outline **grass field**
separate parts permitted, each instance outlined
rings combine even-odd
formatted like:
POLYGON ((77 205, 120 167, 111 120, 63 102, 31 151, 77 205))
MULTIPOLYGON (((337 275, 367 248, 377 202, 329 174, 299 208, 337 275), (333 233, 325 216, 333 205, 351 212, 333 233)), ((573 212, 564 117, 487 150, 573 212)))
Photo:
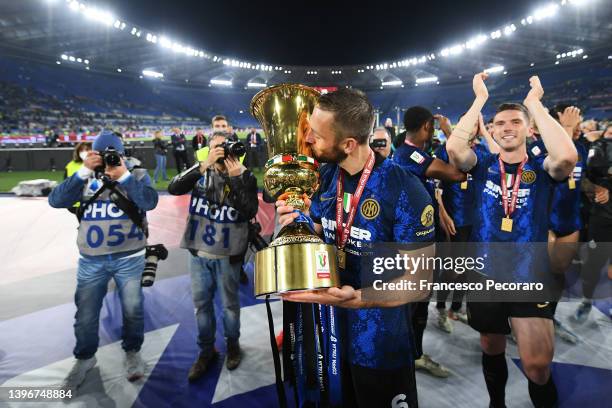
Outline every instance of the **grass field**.
MULTIPOLYGON (((58 171, 54 172, 48 171, 18 171, 9 173, 5 172, 0 172, 0 192, 8 192, 21 181, 37 179, 47 179, 57 181, 59 184, 63 179, 63 171, 58 171)), ((154 182, 154 187, 159 191, 167 191, 167 188, 169 181, 164 181, 160 179, 156 185, 154 182)), ((263 189, 263 171, 259 171, 255 170, 254 173, 258 181, 258 187, 263 189)), ((167 174, 170 179, 176 175, 176 170, 171 169, 167 169, 167 174)), ((149 170, 149 174, 153 183, 153 170, 149 170)))

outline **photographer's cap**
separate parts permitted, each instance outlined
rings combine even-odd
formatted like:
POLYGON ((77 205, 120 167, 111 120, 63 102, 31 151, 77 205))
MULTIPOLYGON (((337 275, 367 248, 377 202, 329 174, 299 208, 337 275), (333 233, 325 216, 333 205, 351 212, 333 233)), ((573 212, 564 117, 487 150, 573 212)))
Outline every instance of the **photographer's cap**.
POLYGON ((111 147, 121 154, 124 154, 124 147, 120 138, 116 134, 109 130, 103 129, 95 139, 91 148, 96 151, 101 152, 105 150, 109 147, 111 147))

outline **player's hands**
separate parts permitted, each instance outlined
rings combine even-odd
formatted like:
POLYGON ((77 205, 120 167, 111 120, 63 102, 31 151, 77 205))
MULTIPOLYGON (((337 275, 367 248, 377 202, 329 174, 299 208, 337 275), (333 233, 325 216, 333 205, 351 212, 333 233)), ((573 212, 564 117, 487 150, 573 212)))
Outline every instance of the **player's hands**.
POLYGON ((449 237, 452 236, 456 235, 457 231, 453 220, 446 211, 442 212, 442 211, 439 212, 440 216, 440 220, 442 228, 448 233, 449 237))
POLYGON ((581 112, 579 108, 572 106, 565 108, 564 112, 557 112, 558 117, 561 125, 565 128, 575 129, 580 122, 581 118, 580 114, 581 112))
MULTIPOLYGON (((278 217, 279 215, 278 221, 281 226, 285 226, 290 224, 300 215, 296 212, 294 212, 295 208, 289 205, 287 205, 286 200, 290 195, 287 193, 282 193, 279 197, 275 204, 277 208, 276 210, 278 217)), ((307 196, 305 193, 302 197, 306 208, 301 212, 305 215, 309 216, 309 209, 311 204, 311 200, 307 196)))
POLYGON ((595 185, 595 192, 594 201, 597 203, 602 205, 607 203, 609 200, 609 191, 607 188, 597 185, 595 185))
POLYGON ((117 180, 126 173, 128 172, 128 170, 123 159, 122 157, 120 166, 106 166, 105 171, 106 176, 108 176, 111 180, 115 181, 117 180))
POLYGON ((358 299, 358 292, 351 286, 345 285, 340 288, 335 287, 311 291, 291 292, 285 293, 281 295, 283 300, 304 303, 314 303, 337 306, 343 306, 350 302, 358 299))
POLYGON ((526 107, 533 103, 540 102, 544 94, 544 91, 538 76, 532 76, 529 80, 531 88, 524 100, 523 103, 526 107))
POLYGON ((473 79, 473 90, 477 99, 482 99, 487 100, 489 95, 484 81, 488 78, 488 74, 484 72, 476 74, 473 79))
POLYGON ((224 162, 229 176, 232 177, 240 176, 242 173, 242 166, 238 159, 231 157, 231 156, 224 160, 224 162))
POLYGON ((96 151, 89 151, 86 158, 83 162, 84 166, 92 171, 99 167, 103 167, 104 165, 103 160, 99 153, 96 151))
POLYGON ((451 123, 450 119, 440 114, 436 114, 435 113, 434 118, 438 120, 440 128, 447 137, 452 133, 452 130, 451 123))

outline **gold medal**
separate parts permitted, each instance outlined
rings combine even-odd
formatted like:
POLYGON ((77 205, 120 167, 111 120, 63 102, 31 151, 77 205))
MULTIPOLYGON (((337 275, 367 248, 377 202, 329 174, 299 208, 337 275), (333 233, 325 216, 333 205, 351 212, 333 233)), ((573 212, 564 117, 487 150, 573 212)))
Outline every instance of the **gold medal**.
POLYGON ((570 177, 568 181, 568 185, 570 190, 574 190, 576 187, 576 183, 574 178, 572 177, 570 177))
POLYGON ((346 263, 346 254, 344 250, 338 249, 337 253, 338 267, 342 269, 345 269, 346 263))
POLYGON ((467 190, 468 186, 468 182, 466 181, 462 182, 461 182, 460 186, 461 190, 467 190))
POLYGON ((502 218, 501 226, 501 230, 507 232, 512 232, 513 225, 513 221, 512 219, 508 217, 503 217, 505 218, 502 218))

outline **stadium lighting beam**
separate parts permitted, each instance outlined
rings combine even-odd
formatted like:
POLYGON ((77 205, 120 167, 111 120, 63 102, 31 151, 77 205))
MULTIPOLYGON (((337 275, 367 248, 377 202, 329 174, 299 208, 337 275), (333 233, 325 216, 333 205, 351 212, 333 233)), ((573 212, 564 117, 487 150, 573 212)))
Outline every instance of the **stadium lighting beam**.
POLYGON ((232 81, 230 80, 212 79, 211 78, 210 83, 213 85, 226 86, 230 86, 232 85, 232 81))
POLYGON ((553 3, 543 7, 536 9, 533 14, 533 18, 537 21, 554 16, 557 12, 559 8, 559 6, 558 5, 553 3))
POLYGON ((503 72, 504 70, 504 66, 493 66, 495 67, 491 67, 484 70, 484 72, 489 74, 503 72))
POLYGON ((164 76, 164 74, 162 73, 150 70, 143 70, 142 73, 145 76, 155 78, 163 78, 164 76))
POLYGON ((252 88, 264 88, 268 85, 266 83, 252 82, 248 82, 247 85, 247 87, 252 88))
POLYGON ((419 84, 436 82, 438 81, 438 77, 434 76, 430 77, 425 77, 416 79, 416 84, 419 84))
POLYGON ((402 85, 402 81, 400 80, 391 80, 393 81, 389 81, 383 82, 380 84, 383 86, 398 86, 402 85))

